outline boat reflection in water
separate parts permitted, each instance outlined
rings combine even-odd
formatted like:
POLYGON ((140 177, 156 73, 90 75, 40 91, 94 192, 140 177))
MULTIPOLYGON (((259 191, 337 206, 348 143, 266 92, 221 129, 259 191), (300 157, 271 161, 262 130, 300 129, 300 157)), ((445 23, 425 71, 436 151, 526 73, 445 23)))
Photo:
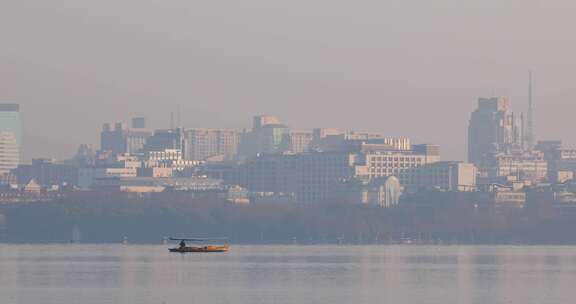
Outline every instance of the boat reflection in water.
POLYGON ((170 238, 171 241, 180 241, 179 247, 169 249, 169 252, 176 253, 220 253, 227 252, 231 249, 225 238, 217 239, 212 239, 190 238, 170 238), (187 246, 185 242, 191 242, 206 243, 213 242, 216 241, 225 241, 224 245, 209 245, 187 246))

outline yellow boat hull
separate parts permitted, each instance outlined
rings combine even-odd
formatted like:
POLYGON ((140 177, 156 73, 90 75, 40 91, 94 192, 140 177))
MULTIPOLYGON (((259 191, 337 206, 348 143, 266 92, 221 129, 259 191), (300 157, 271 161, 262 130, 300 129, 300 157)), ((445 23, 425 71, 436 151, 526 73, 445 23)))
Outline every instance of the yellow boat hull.
POLYGON ((230 246, 228 245, 225 245, 221 246, 204 246, 192 247, 174 248, 170 248, 169 251, 175 253, 209 253, 228 252, 230 248, 230 246))

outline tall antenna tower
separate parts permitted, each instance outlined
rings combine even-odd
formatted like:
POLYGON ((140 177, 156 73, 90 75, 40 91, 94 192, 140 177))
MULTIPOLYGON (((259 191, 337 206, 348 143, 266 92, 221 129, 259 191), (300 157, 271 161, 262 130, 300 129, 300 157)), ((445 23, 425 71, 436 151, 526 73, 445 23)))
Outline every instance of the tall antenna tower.
POLYGON ((177 128, 181 128, 182 127, 181 116, 181 107, 179 103, 177 106, 177 111, 176 126, 177 128))
POLYGON ((534 130, 534 118, 533 113, 534 115, 533 94, 533 90, 532 71, 529 71, 529 78, 528 107, 527 126, 525 138, 526 149, 532 149, 534 146, 535 137, 534 130))

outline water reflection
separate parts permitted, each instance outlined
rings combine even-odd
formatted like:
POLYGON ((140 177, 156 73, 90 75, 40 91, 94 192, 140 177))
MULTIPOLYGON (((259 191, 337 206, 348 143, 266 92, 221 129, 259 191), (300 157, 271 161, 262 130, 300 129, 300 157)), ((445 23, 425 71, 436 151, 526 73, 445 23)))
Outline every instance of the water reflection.
POLYGON ((468 303, 572 303, 572 280, 576 275, 576 247, 464 246, 235 246, 229 254, 205 254, 189 255, 169 254, 163 246, 77 245, 0 245, 0 303, 180 303, 184 302, 227 303, 468 303))

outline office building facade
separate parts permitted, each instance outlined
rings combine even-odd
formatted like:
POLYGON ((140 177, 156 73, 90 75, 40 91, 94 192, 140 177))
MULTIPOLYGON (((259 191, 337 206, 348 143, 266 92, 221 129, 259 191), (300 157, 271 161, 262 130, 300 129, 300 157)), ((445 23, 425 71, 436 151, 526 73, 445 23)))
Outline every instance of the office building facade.
POLYGON ((186 160, 205 160, 212 157, 220 156, 225 160, 229 160, 234 159, 237 153, 240 140, 240 135, 238 131, 226 129, 203 129, 197 128, 195 129, 188 129, 184 130, 184 155, 186 160))
POLYGON ((0 175, 5 175, 10 173, 10 171, 17 168, 20 162, 20 147, 15 133, 9 131, 5 132, 0 130, 0 175))
POLYGON ((264 154, 250 159, 246 164, 246 182, 242 185, 251 191, 262 192, 271 192, 281 194, 290 194, 299 202, 306 203, 340 199, 347 196, 342 194, 347 184, 356 179, 371 181, 395 176, 403 186, 413 183, 414 179, 410 173, 410 169, 440 161, 439 149, 433 145, 429 145, 423 150, 433 154, 418 154, 419 149, 403 150, 393 149, 387 144, 376 145, 370 144, 366 146, 356 146, 357 150, 352 152, 347 149, 342 151, 272 154, 264 154))
POLYGON ((307 152, 311 149, 311 145, 313 138, 313 133, 310 131, 290 131, 290 151, 294 153, 302 153, 307 152))
POLYGON ((409 192, 416 192, 423 189, 432 190, 469 192, 477 190, 477 169, 473 164, 454 161, 441 161, 434 163, 425 165, 411 169, 406 172, 406 178, 408 182, 405 185, 405 189, 409 192))
POLYGON ((0 104, 0 174, 4 175, 7 174, 18 166, 20 162, 22 145, 22 124, 20 112, 20 107, 18 104, 8 103, 0 104))
POLYGON ((101 151, 108 151, 114 154, 131 154, 135 155, 145 153, 144 149, 148 140, 153 134, 151 130, 144 128, 140 128, 140 126, 145 126, 145 122, 141 121, 138 117, 133 122, 133 126, 139 126, 137 127, 128 128, 126 124, 119 122, 115 123, 113 127, 108 123, 104 124, 101 133, 101 151))

